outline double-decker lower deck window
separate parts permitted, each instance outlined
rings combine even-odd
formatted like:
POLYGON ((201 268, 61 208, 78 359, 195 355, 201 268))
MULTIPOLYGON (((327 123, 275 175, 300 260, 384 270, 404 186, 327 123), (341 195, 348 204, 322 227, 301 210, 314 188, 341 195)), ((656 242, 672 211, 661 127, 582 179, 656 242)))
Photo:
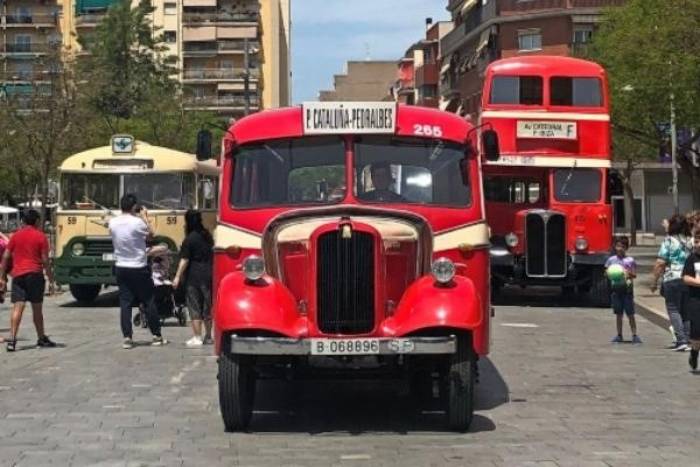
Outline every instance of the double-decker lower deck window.
POLYGON ((484 176, 484 194, 486 201, 504 203, 511 203, 522 204, 527 203, 532 204, 537 203, 540 199, 540 184, 534 180, 507 176, 484 176))
POLYGON ((554 171, 553 182, 553 192, 555 200, 560 202, 577 203, 590 203, 599 201, 601 198, 601 190, 602 176, 600 171, 595 169, 558 169, 554 171))

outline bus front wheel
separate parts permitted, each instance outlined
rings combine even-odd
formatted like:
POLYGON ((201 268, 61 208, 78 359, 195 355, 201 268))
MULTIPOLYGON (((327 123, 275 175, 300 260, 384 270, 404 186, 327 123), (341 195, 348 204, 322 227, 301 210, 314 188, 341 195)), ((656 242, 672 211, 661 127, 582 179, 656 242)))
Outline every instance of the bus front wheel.
POLYGON ((99 294, 102 286, 99 284, 71 284, 69 287, 72 295, 76 301, 81 302, 91 302, 95 300, 99 294))

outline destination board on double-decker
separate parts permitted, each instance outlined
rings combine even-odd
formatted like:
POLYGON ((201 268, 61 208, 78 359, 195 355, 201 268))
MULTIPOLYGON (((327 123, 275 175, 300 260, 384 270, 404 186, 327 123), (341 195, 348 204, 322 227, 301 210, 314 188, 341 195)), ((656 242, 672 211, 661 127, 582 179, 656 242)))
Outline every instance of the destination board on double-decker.
POLYGON ((553 121, 519 121, 517 123, 517 138, 551 139, 558 139, 573 140, 577 139, 577 122, 553 121))
POLYGON ((309 102, 302 104, 304 134, 348 134, 357 133, 368 134, 395 133, 397 106, 395 102, 309 102))

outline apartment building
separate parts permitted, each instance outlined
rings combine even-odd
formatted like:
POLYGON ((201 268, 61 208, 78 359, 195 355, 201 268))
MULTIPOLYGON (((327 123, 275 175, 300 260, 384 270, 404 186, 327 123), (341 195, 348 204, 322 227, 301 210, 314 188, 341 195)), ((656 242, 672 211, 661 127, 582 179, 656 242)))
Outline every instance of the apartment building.
POLYGON ((484 70, 492 60, 522 55, 570 55, 587 44, 601 19, 602 10, 606 7, 623 5, 623 0, 449 0, 447 7, 451 14, 455 28, 441 39, 440 108, 456 111, 460 108, 471 115, 479 112, 484 70))
POLYGON ((379 101, 388 96, 396 79, 396 63, 392 61, 366 61, 349 61, 346 65, 346 73, 334 75, 334 90, 324 90, 319 92, 319 101, 379 101))
MULTIPOLYGON (((212 111, 227 117, 239 117, 248 112, 288 105, 290 101, 290 0, 153 0, 154 12, 151 17, 155 34, 164 35, 169 54, 178 57, 179 77, 184 86, 186 109, 212 111)), ((2 12, 2 39, 0 51, 2 79, 13 79, 13 88, 22 89, 18 77, 29 83, 27 89, 31 88, 31 82, 44 77, 37 73, 32 59, 46 54, 49 46, 63 43, 64 50, 73 54, 89 53, 91 36, 111 5, 120 0, 0 0, 4 2, 2 12), (78 38, 86 45, 81 47, 78 38)), ((135 6, 139 0, 131 0, 135 6)))
POLYGON ((36 86, 50 79, 51 66, 46 59, 52 55, 52 50, 60 48, 62 39, 61 14, 61 0, 0 0, 0 95, 32 93, 36 86))

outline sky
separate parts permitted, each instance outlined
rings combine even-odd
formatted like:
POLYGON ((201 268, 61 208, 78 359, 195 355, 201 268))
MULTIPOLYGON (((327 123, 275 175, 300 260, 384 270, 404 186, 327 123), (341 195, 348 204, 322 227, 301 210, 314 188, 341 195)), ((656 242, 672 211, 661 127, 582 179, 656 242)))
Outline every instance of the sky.
POLYGON ((292 98, 294 104, 317 99, 320 90, 333 90, 333 75, 344 73, 346 61, 365 60, 368 56, 373 60, 397 60, 402 57, 408 47, 425 36, 425 17, 432 17, 434 22, 441 20, 449 20, 449 13, 446 9, 448 0, 291 0, 292 18, 292 98))

